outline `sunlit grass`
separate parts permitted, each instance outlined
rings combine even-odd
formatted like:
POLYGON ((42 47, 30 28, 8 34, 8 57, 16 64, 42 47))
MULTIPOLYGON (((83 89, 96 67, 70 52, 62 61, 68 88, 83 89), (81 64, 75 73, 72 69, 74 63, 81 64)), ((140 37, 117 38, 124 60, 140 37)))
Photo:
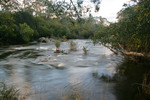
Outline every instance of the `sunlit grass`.
POLYGON ((4 82, 0 82, 0 100, 25 100, 25 97, 21 96, 21 94, 20 94, 18 89, 17 89, 13 86, 9 86, 4 82))
POLYGON ((87 50, 87 48, 83 46, 83 49, 82 49, 85 55, 87 54, 89 50, 87 50))
MULTIPOLYGON (((34 100, 32 99, 41 100, 45 100, 49 99, 47 97, 48 95, 52 95, 52 99, 61 100, 95 100, 94 97, 95 97, 94 90, 91 90, 91 92, 88 92, 84 90, 83 89, 82 91, 80 86, 77 88, 68 88, 66 91, 62 89, 60 89, 58 94, 53 94, 53 95, 48 92, 45 87, 45 84, 41 83, 43 84, 40 89, 34 88, 33 90, 27 91, 26 90, 27 94, 26 92, 22 97, 21 94, 18 92, 20 91, 12 86, 10 87, 3 82, 1 82, 0 93, 0 100, 34 100)), ((100 98, 97 100, 107 100, 107 96, 106 95, 108 91, 108 84, 107 82, 105 89, 107 89, 100 92, 102 93, 100 93, 98 98, 100 98), (106 92, 103 92, 104 91, 106 92)), ((53 88, 51 88, 55 90, 52 91, 54 91, 56 90, 53 88)))
POLYGON ((71 39, 70 44, 70 51, 74 51, 77 50, 77 44, 73 41, 71 39))
POLYGON ((55 42, 56 49, 59 50, 60 46, 60 42, 61 41, 57 40, 55 42))
POLYGON ((60 53, 60 49, 59 51, 60 48, 60 44, 62 43, 58 40, 55 40, 56 51, 53 53, 60 53))

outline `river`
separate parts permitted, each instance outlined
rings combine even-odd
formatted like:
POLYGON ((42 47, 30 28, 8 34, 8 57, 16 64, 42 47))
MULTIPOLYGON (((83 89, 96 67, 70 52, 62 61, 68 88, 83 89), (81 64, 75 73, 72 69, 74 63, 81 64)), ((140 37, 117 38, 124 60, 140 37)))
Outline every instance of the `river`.
POLYGON ((117 83, 113 79, 114 75, 116 75, 117 71, 117 67, 121 64, 124 59, 123 56, 113 54, 110 50, 101 45, 96 45, 94 46, 91 40, 77 40, 73 40, 77 45, 77 50, 75 51, 69 52, 70 47, 68 42, 62 42, 60 48, 60 49, 70 53, 67 54, 59 53, 54 53, 56 48, 53 42, 45 43, 41 43, 26 45, 18 45, 4 46, 0 48, 0 80, 6 82, 7 84, 16 86, 20 90, 21 94, 25 95, 27 100, 117 100, 117 97, 115 89, 117 83), (88 53, 85 55, 82 49, 84 45, 88 49, 88 53))

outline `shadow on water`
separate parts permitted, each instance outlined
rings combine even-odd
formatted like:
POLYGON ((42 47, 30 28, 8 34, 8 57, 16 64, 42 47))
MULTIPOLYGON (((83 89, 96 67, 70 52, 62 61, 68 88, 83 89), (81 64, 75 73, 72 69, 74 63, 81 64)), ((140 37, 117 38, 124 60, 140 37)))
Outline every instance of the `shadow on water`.
POLYGON ((13 55, 23 52, 25 50, 15 50, 17 51, 12 50, 8 51, 10 50, 7 51, 7 49, 4 53, 0 54, 0 59, 4 59, 11 55, 13 55))
POLYGON ((0 55, 0 59, 3 59, 14 53, 13 51, 9 51, 9 52, 4 53, 0 55))
POLYGON ((25 59, 32 58, 36 58, 43 55, 37 53, 40 53, 36 51, 35 51, 31 49, 32 50, 26 50, 26 52, 25 52, 18 57, 20 57, 25 59))
MULTIPOLYGON (((147 75, 147 81, 148 83, 146 84, 150 84, 150 71, 149 69, 150 65, 149 61, 148 63, 134 63, 129 61, 125 61, 118 67, 117 72, 117 73, 114 77, 116 80, 117 81, 115 87, 114 86, 115 90, 115 91, 117 95, 117 99, 120 100, 150 100, 150 94, 144 94, 143 91, 142 87, 142 83, 144 79, 144 76, 147 75)), ((149 89, 148 91, 150 91, 149 89)))

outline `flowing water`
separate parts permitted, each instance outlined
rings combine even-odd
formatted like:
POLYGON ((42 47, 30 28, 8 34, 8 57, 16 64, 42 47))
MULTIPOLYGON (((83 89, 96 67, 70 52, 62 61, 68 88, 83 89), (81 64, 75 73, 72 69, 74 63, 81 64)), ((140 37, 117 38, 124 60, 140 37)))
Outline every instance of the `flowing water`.
POLYGON ((113 54, 110 50, 101 45, 96 45, 94 46, 91 40, 72 40, 77 43, 77 50, 70 52, 69 49, 70 49, 69 42, 62 42, 60 48, 62 50, 67 53, 54 53, 55 49, 55 46, 53 42, 45 43, 40 43, 28 45, 16 45, 4 47, 0 47, 0 80, 3 80, 9 84, 13 84, 19 89, 22 94, 26 94, 27 99, 40 100, 116 100, 116 97, 114 89, 115 81, 110 81, 116 72, 116 68, 120 63, 123 59, 123 57, 118 55, 113 54), (88 49, 88 53, 85 55, 82 49, 84 45, 88 49))

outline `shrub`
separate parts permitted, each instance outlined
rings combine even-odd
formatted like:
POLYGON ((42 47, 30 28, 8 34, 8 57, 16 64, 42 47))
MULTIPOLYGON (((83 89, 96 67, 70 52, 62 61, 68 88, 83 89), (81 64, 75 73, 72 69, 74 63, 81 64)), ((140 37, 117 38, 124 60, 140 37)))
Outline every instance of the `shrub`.
POLYGON ((66 41, 67 40, 67 36, 65 35, 63 36, 62 37, 63 41, 66 41))
POLYGON ((83 50, 85 55, 86 55, 88 51, 86 47, 83 46, 83 49, 81 50, 83 50))
POLYGON ((70 50, 73 51, 77 50, 77 44, 71 40, 70 43, 70 50))
POLYGON ((22 38, 23 42, 29 42, 30 41, 32 36, 33 36, 34 32, 34 30, 29 27, 31 26, 29 26, 25 23, 23 24, 18 25, 20 26, 20 34, 22 38))
POLYGON ((60 46, 60 41, 58 40, 55 41, 56 50, 59 50, 60 46))

